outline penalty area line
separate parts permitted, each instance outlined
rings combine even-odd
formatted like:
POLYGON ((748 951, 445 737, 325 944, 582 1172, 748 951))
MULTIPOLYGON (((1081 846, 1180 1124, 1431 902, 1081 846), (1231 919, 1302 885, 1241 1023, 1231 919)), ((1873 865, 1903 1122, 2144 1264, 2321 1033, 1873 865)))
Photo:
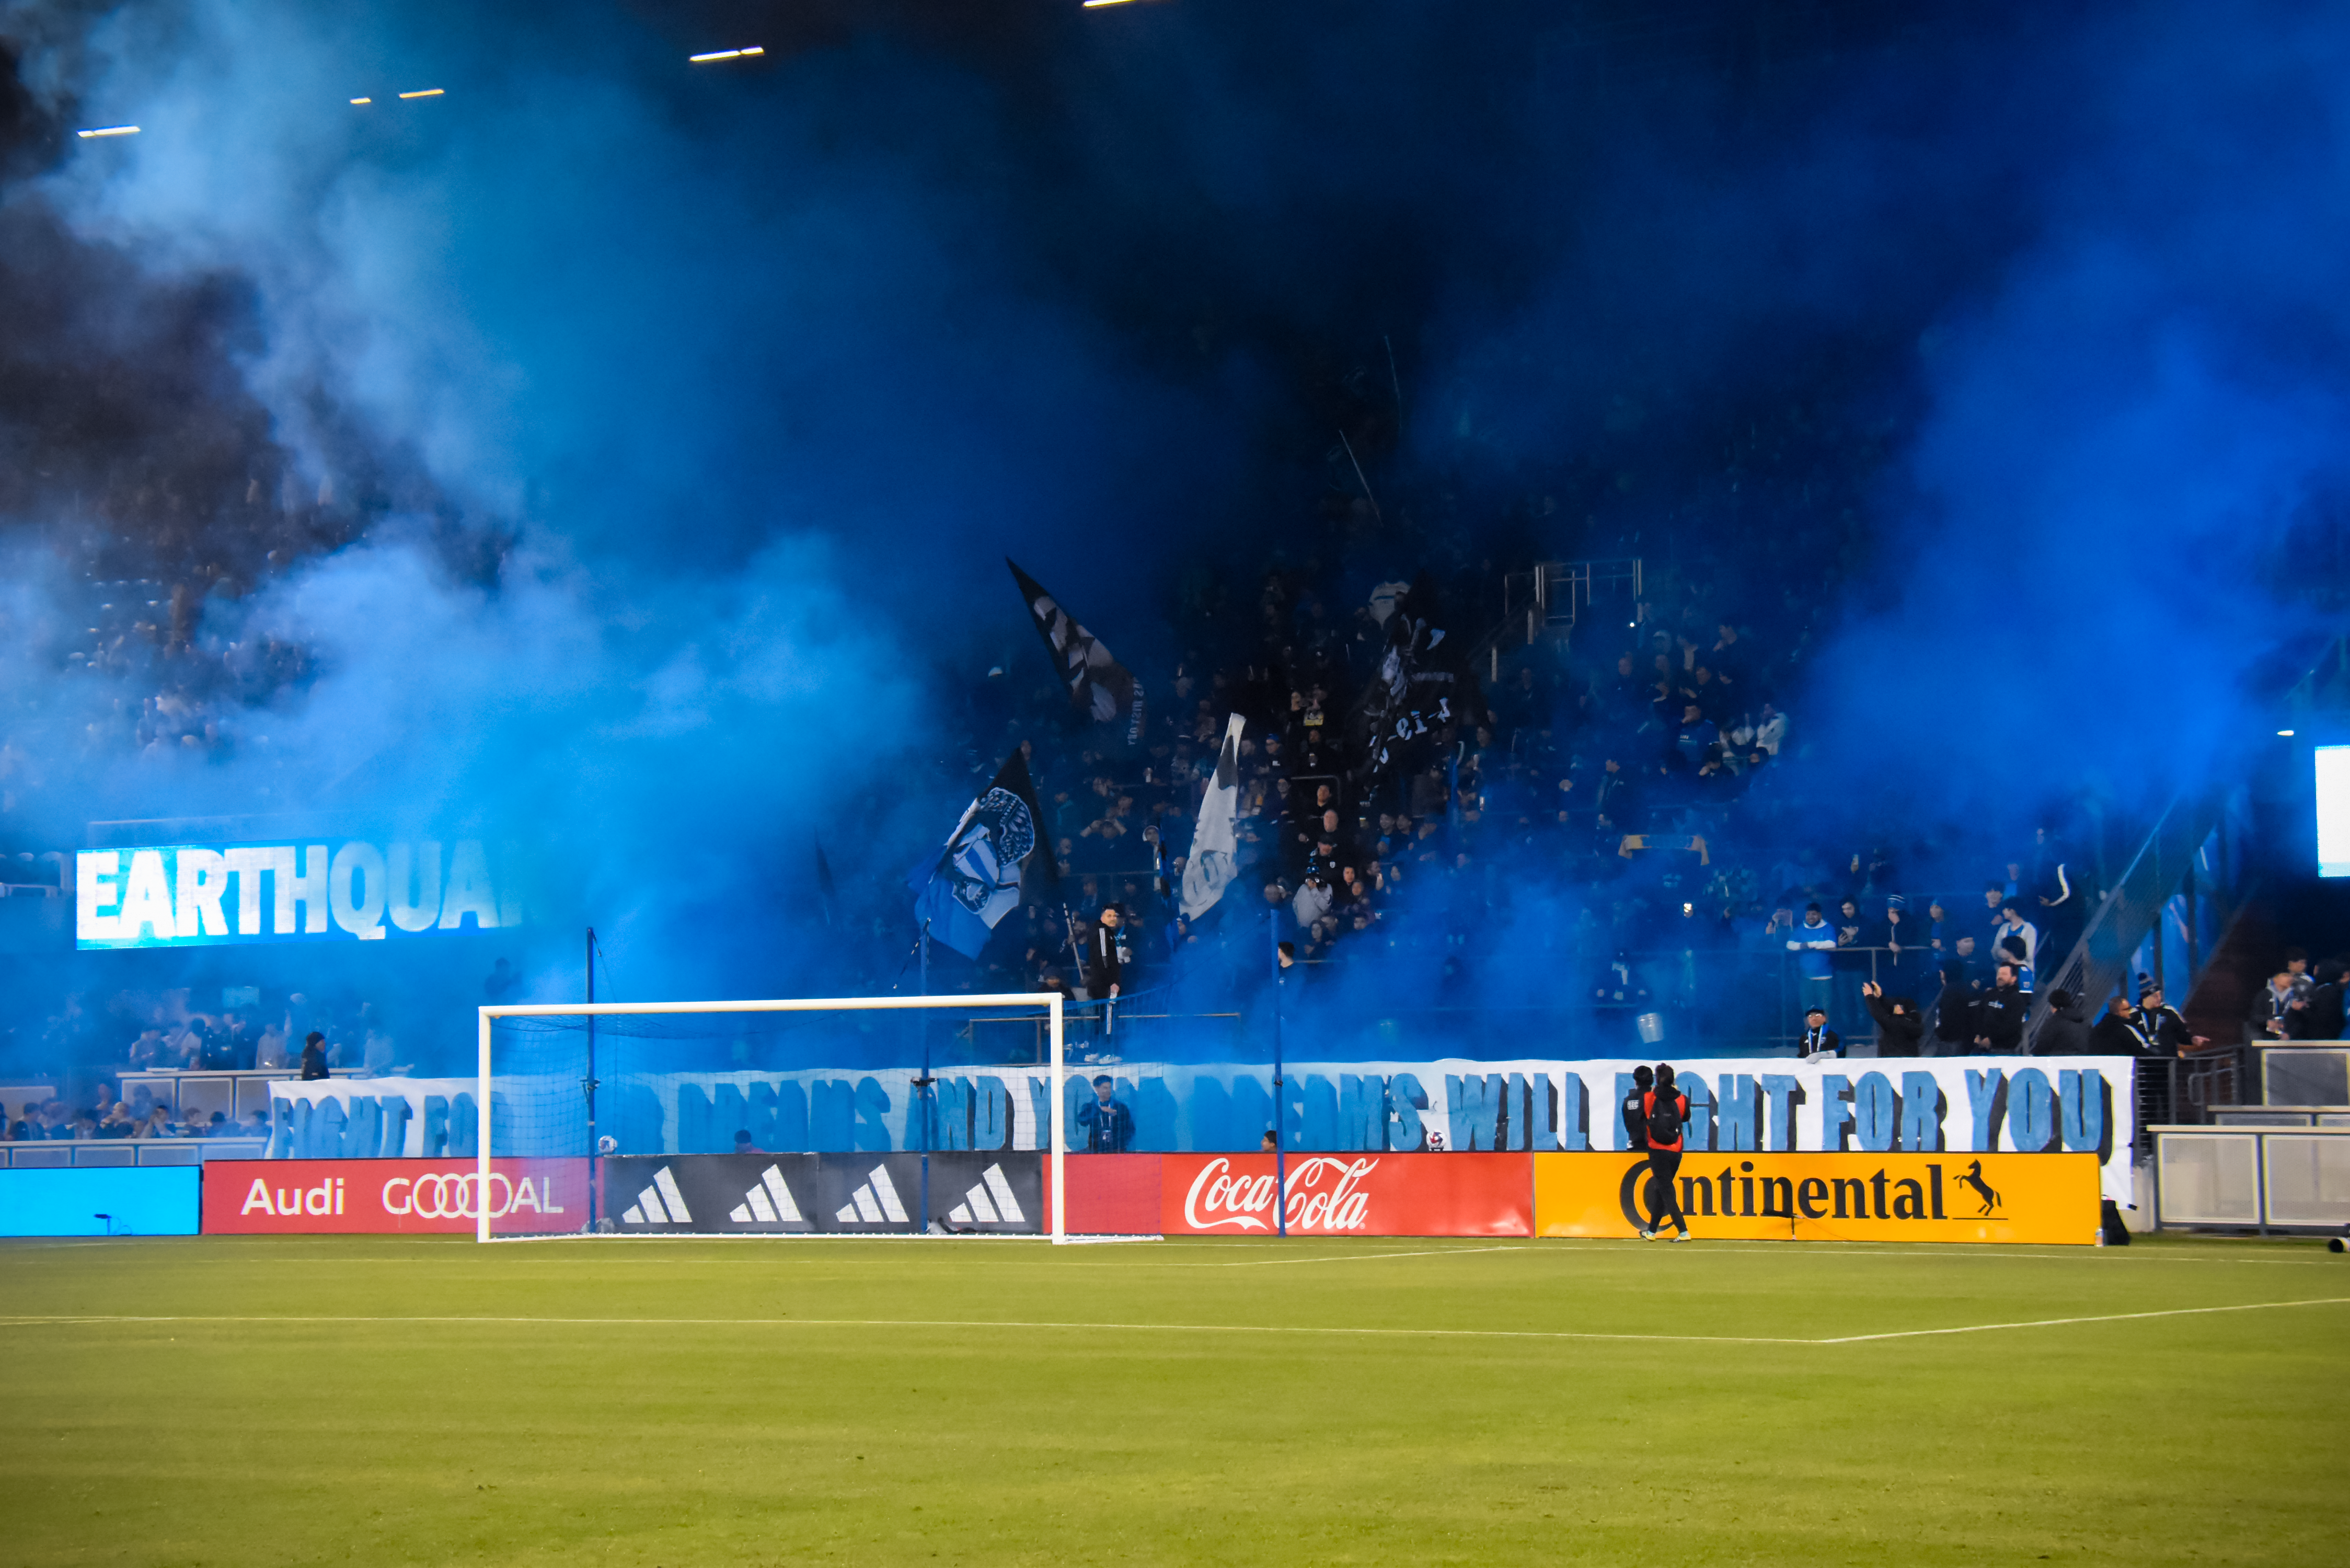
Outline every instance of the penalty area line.
POLYGON ((2119 1314, 2099 1314, 1839 1336, 1807 1342, 1823 1345, 1838 1345, 1869 1342, 2022 1329, 2279 1309, 2324 1304, 2350 1304, 2350 1297, 2342 1297, 2158 1310, 2119 1314))

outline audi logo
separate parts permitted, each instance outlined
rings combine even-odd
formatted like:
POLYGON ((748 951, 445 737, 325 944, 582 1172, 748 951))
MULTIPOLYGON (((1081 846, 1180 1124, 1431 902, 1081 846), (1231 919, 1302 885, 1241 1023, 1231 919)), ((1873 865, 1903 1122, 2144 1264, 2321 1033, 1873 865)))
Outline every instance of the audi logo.
MULTIPOLYGON (((386 1182, 380 1198, 387 1214, 429 1219, 478 1219, 480 1215, 480 1176, 477 1171, 429 1173, 414 1178, 396 1177, 386 1182)), ((514 1185, 504 1174, 494 1170, 488 1179, 492 1186, 492 1219, 505 1215, 513 1209, 514 1185)))

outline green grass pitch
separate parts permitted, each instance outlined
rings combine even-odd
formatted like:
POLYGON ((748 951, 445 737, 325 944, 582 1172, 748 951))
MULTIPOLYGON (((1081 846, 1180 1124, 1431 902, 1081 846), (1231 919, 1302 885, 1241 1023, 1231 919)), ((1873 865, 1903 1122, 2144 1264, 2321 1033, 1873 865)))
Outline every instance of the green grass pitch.
POLYGON ((1524 1241, 1180 1241, 1064 1248, 1000 1241, 564 1242, 479 1247, 458 1240, 213 1239, 0 1243, 0 1563, 219 1564, 1377 1563, 2339 1563, 2350 1561, 2350 1262, 2312 1242, 2159 1240, 2124 1250, 1524 1241))

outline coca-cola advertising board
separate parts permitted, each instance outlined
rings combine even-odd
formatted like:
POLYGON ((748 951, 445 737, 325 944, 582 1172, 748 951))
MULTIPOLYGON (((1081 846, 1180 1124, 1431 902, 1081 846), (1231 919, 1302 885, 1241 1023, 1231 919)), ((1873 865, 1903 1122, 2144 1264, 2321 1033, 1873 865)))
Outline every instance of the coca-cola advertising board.
MULTIPOLYGON (((202 1229, 207 1234, 474 1232, 482 1187, 477 1160, 396 1158, 385 1159, 211 1161, 203 1166, 202 1229)), ((500 1235, 576 1232, 586 1229, 588 1161, 584 1157, 494 1160, 488 1184, 492 1217, 500 1235)))
MULTIPOLYGON (((1284 1209, 1290 1235, 1522 1237, 1533 1234, 1532 1166, 1524 1153, 1294 1154, 1287 1157, 1284 1209)), ((1270 1154, 1163 1156, 1160 1222, 1165 1234, 1271 1235, 1276 1232, 1275 1157, 1270 1154)))

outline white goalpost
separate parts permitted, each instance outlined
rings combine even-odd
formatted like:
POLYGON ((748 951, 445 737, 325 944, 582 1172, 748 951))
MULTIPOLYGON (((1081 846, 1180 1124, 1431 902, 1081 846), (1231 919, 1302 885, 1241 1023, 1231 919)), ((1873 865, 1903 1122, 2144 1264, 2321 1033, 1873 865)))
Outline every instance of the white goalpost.
POLYGON ((958 995, 494 1005, 479 1007, 476 1093, 462 1118, 476 1127, 477 1241, 567 1235, 1023 1234, 1066 1243, 1068 1107, 1063 999, 1057 992, 958 995), (991 1060, 979 1036, 981 1024, 1026 1024, 1030 1064, 991 1060), (955 1048, 934 1055, 931 1014, 966 1014, 955 1048), (1045 1223, 1039 1227, 1020 1199, 1041 1184, 1045 1223), (933 1203, 933 1174, 949 1185, 933 1203))

